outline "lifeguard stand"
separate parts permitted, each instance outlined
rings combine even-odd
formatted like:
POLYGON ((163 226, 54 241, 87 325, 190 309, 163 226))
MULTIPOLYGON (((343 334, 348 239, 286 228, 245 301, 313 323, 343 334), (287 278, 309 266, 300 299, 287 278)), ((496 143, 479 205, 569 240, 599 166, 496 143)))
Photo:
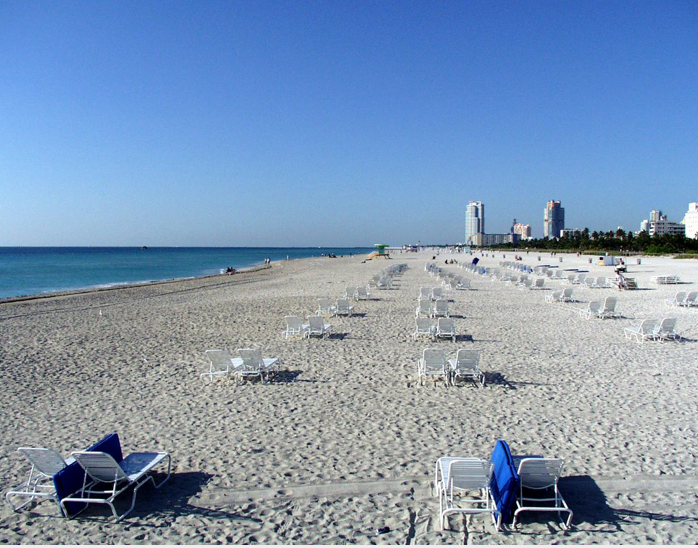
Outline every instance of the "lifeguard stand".
POLYGON ((374 258, 381 258, 390 259, 389 253, 387 252, 388 244, 374 244, 376 251, 372 252, 365 260, 371 260, 374 258))

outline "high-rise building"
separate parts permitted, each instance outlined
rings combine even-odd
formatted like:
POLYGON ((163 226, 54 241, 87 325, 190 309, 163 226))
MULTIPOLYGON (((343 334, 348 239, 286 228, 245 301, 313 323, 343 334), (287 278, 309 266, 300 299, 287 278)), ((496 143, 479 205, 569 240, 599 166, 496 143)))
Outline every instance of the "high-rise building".
POLYGON ((662 212, 659 210, 653 210, 650 212, 650 216, 649 221, 652 222, 658 222, 656 221, 666 220, 666 216, 662 215, 662 212))
POLYGON ((698 202, 689 203, 688 210, 684 217, 682 223, 685 227, 685 236, 688 238, 698 239, 698 202))
POLYGON ((525 240, 531 239, 531 235, 532 233, 530 225, 525 224, 521 223, 515 223, 512 228, 512 233, 518 235, 520 239, 525 240))
POLYGON ((478 234, 484 234, 485 228, 485 218, 484 205, 482 202, 470 201, 466 207, 465 222, 465 241, 466 245, 473 245, 472 238, 478 234))
POLYGON ((640 232, 644 232, 642 231, 648 232, 649 230, 649 220, 646 219, 642 221, 640 225, 640 232))
POLYGON ((564 212, 564 208, 561 207, 561 201, 547 201, 547 203, 544 214, 544 237, 551 238, 557 238, 561 236, 561 234, 565 227, 564 212))

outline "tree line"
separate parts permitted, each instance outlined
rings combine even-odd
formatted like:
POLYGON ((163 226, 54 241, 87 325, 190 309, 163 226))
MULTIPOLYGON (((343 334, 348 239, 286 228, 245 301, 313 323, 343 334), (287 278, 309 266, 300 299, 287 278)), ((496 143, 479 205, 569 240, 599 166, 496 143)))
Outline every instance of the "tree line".
POLYGON ((683 235, 658 235, 650 236, 648 232, 643 231, 636 235, 632 232, 626 232, 622 229, 606 232, 590 231, 586 228, 580 232, 558 238, 546 238, 526 240, 520 240, 515 244, 510 243, 497 245, 491 247, 503 249, 547 249, 561 251, 583 252, 587 251, 591 252, 600 251, 637 252, 647 254, 698 253, 698 239, 687 238, 683 235))

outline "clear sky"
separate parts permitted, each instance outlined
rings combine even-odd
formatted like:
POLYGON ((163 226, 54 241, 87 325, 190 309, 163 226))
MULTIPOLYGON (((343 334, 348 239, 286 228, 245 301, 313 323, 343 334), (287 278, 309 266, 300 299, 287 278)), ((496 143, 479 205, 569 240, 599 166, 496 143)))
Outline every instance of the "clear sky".
POLYGON ((486 232, 507 232, 513 218, 532 225, 534 236, 542 236, 543 210, 548 199, 562 200, 568 228, 636 229, 653 208, 680 222, 689 202, 698 201, 698 1, 571 2, 565 1, 326 1, 62 1, 0 0, 0 245, 94 245, 339 246, 463 241, 465 206, 470 199, 486 203, 486 232))

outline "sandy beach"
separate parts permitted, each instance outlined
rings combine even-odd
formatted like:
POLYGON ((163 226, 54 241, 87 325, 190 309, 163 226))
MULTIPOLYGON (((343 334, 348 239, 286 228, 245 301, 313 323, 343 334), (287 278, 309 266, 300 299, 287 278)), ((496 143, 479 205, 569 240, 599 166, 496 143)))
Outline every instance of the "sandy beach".
MULTIPOLYGON (((0 403, 0 484, 5 491, 24 480, 29 467, 16 450, 19 446, 52 447, 65 457, 116 431, 126 452, 163 450, 172 453, 173 477, 159 490, 142 488, 133 514, 116 524, 101 507, 72 520, 58 518, 50 501, 15 514, 5 503, 0 511, 0 541, 8 543, 63 543, 408 544, 693 543, 698 536, 698 421, 698 308, 676 309, 664 303, 678 291, 698 290, 698 262, 649 257, 627 259, 629 275, 637 280, 639 291, 575 288, 576 304, 547 304, 543 296, 566 285, 546 280, 546 290, 527 291, 444 264, 445 259, 470 260, 471 256, 440 253, 434 263, 471 279, 472 291, 446 291, 459 333, 457 342, 413 340, 418 288, 439 285, 423 268, 434 253, 425 251, 362 263, 363 257, 283 261, 257 272, 0 304, 0 379, 5 390, 0 403), (562 531, 552 516, 525 514, 519 531, 495 533, 487 517, 451 517, 451 530, 438 530, 438 500, 429 492, 435 460, 443 455, 489 457, 497 439, 507 440, 514 453, 564 458, 562 493, 575 514, 571 531, 562 531), (284 315, 309 316, 317 307, 317 298, 341 298, 347 286, 365 285, 371 276, 395 262, 409 265, 392 290, 374 291, 374 299, 355 303, 355 316, 331 318, 335 334, 327 340, 283 339, 284 315), (443 347, 452 358, 458 348, 479 348, 487 386, 418 386, 417 361, 426 346, 443 347), (283 362, 274 382, 201 381, 200 374, 208 368, 205 349, 234 349, 255 346, 283 362), (682 342, 627 342, 622 331, 648 317, 677 316, 682 342), (617 296, 621 319, 581 320, 577 310, 607 295, 617 296), (652 276, 676 273, 686 284, 655 285, 652 276)), ((524 253, 523 263, 589 270, 589 275, 614 277, 612 268, 588 263, 588 256, 524 253)), ((481 257, 480 266, 496 267, 503 258, 501 252, 481 257)))

